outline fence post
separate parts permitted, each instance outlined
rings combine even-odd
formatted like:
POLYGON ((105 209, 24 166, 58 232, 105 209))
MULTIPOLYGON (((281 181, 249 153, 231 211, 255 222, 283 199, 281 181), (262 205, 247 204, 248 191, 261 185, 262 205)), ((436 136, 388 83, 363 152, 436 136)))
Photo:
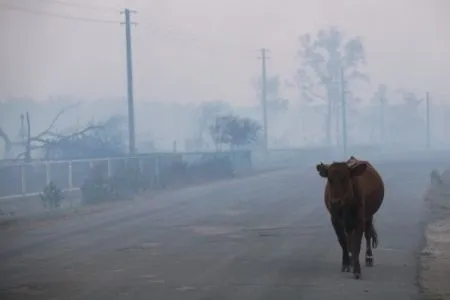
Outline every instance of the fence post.
POLYGON ((21 192, 22 194, 26 194, 26 177, 25 175, 26 171, 24 163, 23 165, 22 163, 20 168, 21 170, 21 192))
POLYGON ((47 185, 50 184, 51 179, 50 170, 50 165, 47 161, 45 164, 46 178, 46 183, 47 185))
POLYGON ((155 157, 155 176, 156 182, 159 187, 160 184, 160 174, 159 161, 159 157, 157 154, 155 157))
POLYGON ((69 161, 68 168, 68 185, 69 189, 73 189, 73 183, 72 166, 72 161, 69 161))

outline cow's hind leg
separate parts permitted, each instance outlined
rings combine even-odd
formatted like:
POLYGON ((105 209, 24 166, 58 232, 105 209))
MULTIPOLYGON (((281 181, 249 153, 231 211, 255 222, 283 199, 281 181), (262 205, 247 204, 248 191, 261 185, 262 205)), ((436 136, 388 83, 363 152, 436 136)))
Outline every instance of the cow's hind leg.
POLYGON ((361 277, 361 269, 359 260, 359 256, 360 252, 363 233, 364 229, 361 223, 351 234, 352 240, 351 244, 352 250, 353 274, 355 279, 360 279, 361 277))
POLYGON ((364 233, 365 238, 366 242, 366 249, 365 262, 366 266, 373 266, 373 257, 371 241, 372 237, 372 218, 370 218, 370 219, 366 221, 364 233))
POLYGON ((341 271, 344 272, 350 272, 350 261, 349 252, 346 234, 345 233, 344 226, 334 218, 332 217, 331 221, 336 234, 340 245, 342 249, 342 258, 341 271))
POLYGON ((373 224, 373 219, 371 218, 370 220, 366 221, 365 232, 364 231, 366 242, 366 256, 365 258, 366 266, 373 266, 374 262, 373 254, 372 252, 372 248, 376 248, 378 244, 378 238, 377 233, 373 224))

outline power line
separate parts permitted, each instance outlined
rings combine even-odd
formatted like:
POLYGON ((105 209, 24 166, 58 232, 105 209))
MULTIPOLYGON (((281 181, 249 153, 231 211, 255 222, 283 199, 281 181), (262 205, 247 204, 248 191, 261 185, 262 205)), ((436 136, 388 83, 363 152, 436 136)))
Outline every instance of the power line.
MULTIPOLYGON (((229 44, 223 43, 216 41, 210 40, 204 37, 200 37, 196 35, 189 32, 183 31, 182 35, 186 38, 190 40, 196 40, 200 41, 204 44, 208 43, 209 44, 221 47, 227 47, 236 49, 241 48, 246 50, 250 50, 246 47, 236 46, 238 45, 233 46, 229 44)), ((74 3, 58 0, 31 0, 33 1, 52 2, 58 4, 74 7, 81 7, 94 9, 102 11, 121 12, 121 9, 116 9, 109 7, 95 6, 87 4, 74 3)), ((174 29, 169 26, 164 28, 152 22, 148 22, 146 25, 151 28, 165 33, 168 35, 176 36, 180 37, 180 32, 174 29)))
MULTIPOLYGON (((142 24, 146 27, 156 32, 177 40, 183 43, 183 46, 189 44, 200 51, 209 53, 216 52, 212 55, 220 55, 220 53, 224 53, 229 54, 233 51, 232 55, 238 55, 243 58, 246 57, 250 57, 250 49, 240 45, 233 45, 208 39, 185 31, 181 32, 170 27, 164 26, 164 27, 151 22, 142 24)), ((53 12, 41 10, 36 10, 28 8, 3 4, 0 4, 0 10, 7 10, 55 18, 82 22, 104 24, 119 24, 119 21, 108 20, 70 15, 61 14, 53 12)), ((101 10, 105 10, 117 12, 115 9, 103 7, 72 3, 58 0, 32 0, 35 1, 46 1, 74 7, 89 7, 101 10)))
POLYGON ((100 6, 88 4, 76 3, 69 2, 58 0, 31 0, 29 1, 38 2, 36 1, 54 3, 60 5, 72 7, 88 8, 90 9, 102 11, 108 11, 116 13, 118 13, 122 10, 109 7, 100 6))
POLYGON ((232 50, 239 53, 246 52, 250 54, 252 50, 248 47, 241 45, 233 45, 229 43, 225 43, 206 38, 206 37, 199 36, 185 30, 181 31, 177 30, 172 27, 168 26, 161 26, 152 22, 148 22, 139 24, 144 26, 156 32, 159 32, 178 40, 183 42, 192 44, 201 45, 202 48, 211 48, 220 49, 221 52, 232 50))
POLYGON ((3 10, 18 11, 36 15, 40 15, 45 16, 69 20, 86 22, 95 23, 116 24, 120 24, 119 23, 118 21, 99 19, 83 17, 73 16, 60 14, 47 11, 37 10, 30 9, 21 7, 13 6, 2 4, 0 4, 0 9, 3 10))
MULTIPOLYGON (((210 40, 206 38, 195 35, 186 31, 182 32, 177 31, 168 27, 163 27, 154 23, 143 23, 144 26, 150 29, 183 42, 185 44, 195 45, 195 48, 203 50, 208 49, 208 53, 213 48, 222 52, 230 52, 233 48, 233 52, 242 54, 244 52, 248 52, 250 56, 249 48, 227 44, 217 41, 210 40)), ((53 12, 41 10, 36 10, 28 8, 8 5, 0 4, 0 10, 7 10, 43 16, 82 22, 106 24, 118 24, 121 22, 111 20, 83 17, 78 16, 61 14, 53 12)), ((53 0, 52 2, 64 3, 70 5, 69 3, 53 0)), ((86 6, 73 3, 71 6, 86 6)), ((49 0, 34 0, 37 1, 51 1, 49 0)), ((86 5, 87 8, 90 5, 86 5)), ((98 7, 96 8, 100 9, 102 8, 98 7)))

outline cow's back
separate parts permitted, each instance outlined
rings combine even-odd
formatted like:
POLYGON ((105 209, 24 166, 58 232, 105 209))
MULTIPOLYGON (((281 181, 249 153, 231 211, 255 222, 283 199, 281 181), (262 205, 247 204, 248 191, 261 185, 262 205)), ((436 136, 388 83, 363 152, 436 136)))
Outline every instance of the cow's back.
POLYGON ((357 163, 367 163, 367 168, 364 173, 360 176, 352 179, 356 181, 359 191, 365 200, 366 216, 369 217, 375 214, 379 209, 383 201, 384 197, 384 184, 382 179, 380 175, 373 165, 366 161, 358 161, 357 163))

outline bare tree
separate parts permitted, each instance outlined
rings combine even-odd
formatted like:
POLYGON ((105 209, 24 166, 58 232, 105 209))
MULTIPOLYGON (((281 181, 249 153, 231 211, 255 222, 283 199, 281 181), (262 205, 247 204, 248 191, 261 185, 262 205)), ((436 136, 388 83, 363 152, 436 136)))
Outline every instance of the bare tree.
POLYGON ((70 159, 116 155, 122 154, 124 150, 123 135, 117 136, 118 127, 124 124, 124 119, 118 116, 114 116, 102 123, 91 123, 79 128, 63 131, 56 131, 55 125, 60 117, 69 109, 75 107, 79 103, 69 106, 59 111, 45 130, 38 134, 33 136, 30 115, 26 112, 27 136, 24 147, 24 151, 17 156, 18 160, 23 157, 26 162, 31 161, 31 151, 40 149, 44 151, 44 158, 48 160, 57 159, 70 159))
POLYGON ((368 81, 369 79, 367 75, 361 71, 361 67, 365 64, 365 52, 362 41, 358 36, 350 39, 346 39, 343 33, 335 27, 330 28, 319 30, 314 38, 309 34, 302 35, 299 39, 300 47, 298 53, 301 63, 295 74, 293 81, 288 83, 289 86, 297 88, 300 92, 303 99, 309 102, 318 100, 326 102, 327 106, 327 112, 325 125, 326 139, 327 144, 331 145, 331 129, 333 116, 338 120, 339 116, 341 79, 346 87, 346 96, 348 100, 358 101, 359 99, 351 92, 351 84, 356 80, 368 81))

